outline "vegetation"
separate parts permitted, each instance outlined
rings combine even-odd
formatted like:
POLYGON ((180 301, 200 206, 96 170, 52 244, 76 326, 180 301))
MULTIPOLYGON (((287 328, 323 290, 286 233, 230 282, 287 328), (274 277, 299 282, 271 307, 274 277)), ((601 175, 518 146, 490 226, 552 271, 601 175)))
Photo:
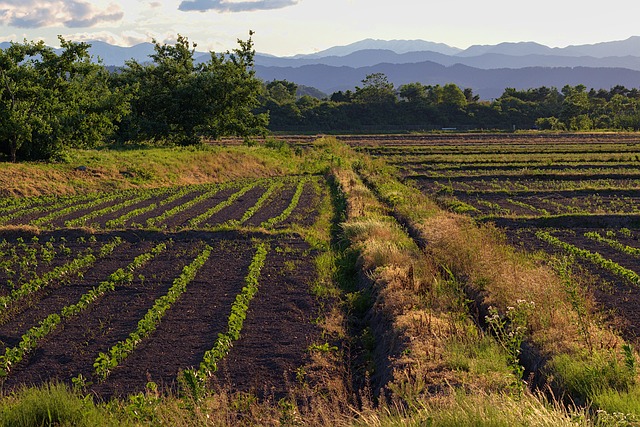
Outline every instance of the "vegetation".
POLYGON ((130 60, 122 70, 111 74, 100 64, 92 64, 88 52, 89 44, 69 42, 61 38, 62 53, 58 54, 42 42, 12 43, 10 47, 0 52, 0 150, 10 161, 61 158, 69 148, 90 148, 116 142, 127 144, 141 142, 186 145, 199 143, 203 137, 237 136, 246 138, 266 131, 267 115, 254 114, 261 86, 252 69, 254 52, 251 37, 246 41, 238 40, 239 48, 223 54, 212 53, 208 61, 196 65, 193 56, 195 49, 184 36, 179 36, 174 46, 155 42, 155 50, 150 63, 141 64, 130 60))
POLYGON ((512 131, 518 129, 534 129, 558 131, 586 131, 599 129, 614 130, 640 130, 640 124, 640 92, 637 88, 629 89, 619 85, 609 89, 589 90, 583 85, 566 85, 560 89, 543 87, 520 90, 507 87, 499 98, 489 101, 482 101, 468 88, 461 88, 451 83, 443 85, 424 85, 420 83, 408 83, 396 88, 389 82, 384 74, 376 73, 366 77, 355 91, 335 92, 327 99, 317 99, 307 95, 296 98, 296 84, 285 81, 273 81, 266 84, 260 111, 269 112, 270 122, 269 129, 275 131, 350 132, 398 132, 439 130, 443 128, 460 130, 487 129, 512 131), (278 90, 287 87, 287 91, 278 90))
MULTIPOLYGON (((60 163, 11 165, 32 173, 32 181, 22 183, 21 194, 49 194, 43 182, 55 174, 67 178, 50 192, 68 197, 0 197, 1 274, 17 283, 0 288, 3 320, 24 319, 18 326, 0 322, 0 327, 10 328, 1 361, 8 386, 0 406, 1 423, 96 425, 149 425, 585 425, 634 425, 640 416, 636 340, 624 331, 617 332, 591 294, 595 289, 634 298, 618 284, 595 282, 600 268, 637 284, 637 224, 619 218, 635 210, 635 148, 623 141, 567 144, 501 140, 489 135, 490 141, 413 143, 409 140, 347 145, 330 137, 297 146, 271 140, 263 146, 145 148, 141 151, 69 151, 69 158, 86 163, 90 176, 60 163), (143 379, 134 394, 104 402, 97 397, 104 386, 149 349, 172 314, 183 319, 198 306, 175 310, 195 286, 210 292, 224 286, 218 300, 199 298, 222 306, 222 325, 206 343, 206 354, 195 365, 179 367, 179 388, 143 379), (301 349, 283 395, 260 395, 260 391, 218 384, 220 369, 227 376, 249 346, 281 352, 280 337, 301 349), (55 341, 67 339, 80 320, 101 322, 83 333, 87 341, 70 346, 89 359, 89 373, 36 388, 14 387, 9 381, 37 363, 33 352, 55 341), (84 273, 98 271, 99 259, 111 261, 96 281, 59 309, 48 309, 47 303, 79 284, 84 273), (284 337, 260 335, 262 330, 285 322, 292 312, 311 331, 284 337), (141 306, 99 316, 97 310, 108 297, 130 292, 141 306), (518 237, 547 252, 530 255, 507 244, 518 237), (268 322, 259 324, 260 311, 274 310, 290 294, 297 295, 268 322), (73 236, 74 251, 49 237, 73 236), (590 232, 572 226, 571 221, 595 224, 590 232), (43 316, 28 317, 37 307, 43 316), (506 224, 504 231, 487 222, 506 224), (310 298, 296 306, 300 294, 310 298), (124 324, 108 323, 117 316, 124 324), (103 346, 83 349, 97 341, 103 346), (78 190, 74 180, 86 181, 78 190)), ((393 103, 391 87, 380 74, 366 81, 353 102, 393 103)), ((458 108, 468 94, 447 88, 451 108, 458 108)), ((418 86, 404 89, 407 98, 426 96, 418 86)), ((286 98, 291 86, 270 87, 286 98)), ((166 363, 160 351, 155 363, 166 363)), ((176 136, 189 134, 175 127, 176 136)))

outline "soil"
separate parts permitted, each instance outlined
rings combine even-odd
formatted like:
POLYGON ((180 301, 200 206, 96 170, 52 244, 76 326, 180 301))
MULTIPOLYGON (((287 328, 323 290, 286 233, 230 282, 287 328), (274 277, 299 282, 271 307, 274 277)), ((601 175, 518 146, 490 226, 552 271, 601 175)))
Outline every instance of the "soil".
POLYGON ((292 385, 298 382, 297 375, 299 371, 310 359, 309 346, 320 339, 319 329, 311 322, 319 309, 309 291, 316 276, 307 244, 299 239, 284 240, 280 239, 268 255, 261 273, 259 291, 250 306, 240 339, 234 345, 228 357, 223 360, 213 382, 219 385, 228 386, 234 390, 249 392, 259 397, 279 399, 286 396, 292 385))

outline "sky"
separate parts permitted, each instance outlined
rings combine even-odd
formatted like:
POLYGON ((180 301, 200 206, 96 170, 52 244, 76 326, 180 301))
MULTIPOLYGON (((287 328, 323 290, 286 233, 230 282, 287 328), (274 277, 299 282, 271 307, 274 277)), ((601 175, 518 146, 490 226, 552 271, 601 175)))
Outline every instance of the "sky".
POLYGON ((118 45, 129 46, 153 40, 171 44, 179 33, 198 45, 197 50, 221 52, 235 48, 237 39, 248 39, 249 29, 255 32, 253 39, 256 51, 281 56, 312 53, 335 46, 345 45, 367 38, 390 40, 410 40, 419 39, 446 44, 463 49, 476 44, 496 44, 502 42, 532 41, 555 47, 621 40, 640 34, 637 21, 640 4, 633 0, 611 0, 591 6, 579 0, 541 0, 525 2, 508 0, 198 0, 0 0, 0 41, 44 40, 50 46, 57 46, 57 35, 73 41, 99 40, 118 45))

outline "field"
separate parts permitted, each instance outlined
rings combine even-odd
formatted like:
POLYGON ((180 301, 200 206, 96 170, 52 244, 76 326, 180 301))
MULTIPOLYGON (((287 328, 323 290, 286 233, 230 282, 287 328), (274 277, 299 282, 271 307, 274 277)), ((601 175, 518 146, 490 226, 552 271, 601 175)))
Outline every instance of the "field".
POLYGON ((370 146, 365 140, 356 144, 369 155, 383 158, 399 168, 405 182, 410 183, 438 201, 440 205, 454 212, 470 215, 478 224, 491 223, 504 232, 510 244, 531 252, 538 251, 568 258, 566 267, 583 276, 593 276, 595 297, 603 312, 613 315, 625 338, 638 344, 640 336, 640 295, 638 291, 640 267, 640 138, 628 135, 562 135, 552 138, 547 135, 518 135, 520 136, 410 138, 400 141, 379 141, 370 146))
POLYGON ((295 381, 296 370, 308 362, 308 350, 320 332, 311 322, 316 303, 309 290, 315 278, 313 249, 294 231, 311 227, 317 218, 318 208, 327 191, 323 178, 310 176, 286 177, 189 186, 89 194, 81 196, 4 199, 0 215, 4 231, 0 234, 2 254, 0 328, 1 346, 0 367, 5 391, 24 384, 40 384, 54 378, 69 384, 80 384, 103 399, 143 392, 151 380, 164 392, 177 390, 178 373, 194 367, 212 371, 218 369, 214 381, 265 396, 284 396, 287 381, 295 381), (224 340, 237 340, 241 329, 243 339, 232 346, 224 340))
POLYGON ((4 397, 0 404, 0 422, 9 425, 49 425, 54 413, 79 405, 81 409, 56 417, 60 424, 93 425, 92 415, 106 425, 574 425, 587 426, 636 425, 640 420, 640 382, 638 376, 640 253, 640 140, 633 134, 436 134, 426 135, 269 139, 249 148, 236 143, 192 149, 72 153, 73 164, 21 165, 24 183, 7 178, 19 169, 0 170, 0 182, 10 182, 0 204, 0 375, 4 397))

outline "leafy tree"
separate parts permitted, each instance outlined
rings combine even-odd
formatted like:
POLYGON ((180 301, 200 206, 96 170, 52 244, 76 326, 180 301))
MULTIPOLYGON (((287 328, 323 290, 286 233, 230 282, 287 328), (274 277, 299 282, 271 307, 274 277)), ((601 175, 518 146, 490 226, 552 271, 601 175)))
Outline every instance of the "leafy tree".
POLYGON ((267 93, 270 99, 281 105, 287 103, 295 102, 296 100, 297 84, 283 80, 274 80, 266 84, 267 93))
POLYGON ((258 107, 262 84, 256 77, 253 69, 255 52, 251 38, 246 41, 238 40, 239 48, 222 54, 211 52, 209 61, 198 64, 194 63, 195 44, 190 44, 187 38, 179 35, 175 45, 160 44, 154 40, 154 51, 151 64, 141 64, 135 61, 129 61, 118 80, 134 94, 131 116, 125 119, 121 139, 150 140, 166 140, 183 145, 198 143, 201 136, 218 137, 228 135, 245 137, 264 132, 267 121, 266 114, 256 115, 253 110, 258 107))
POLYGON ((427 89, 425 86, 420 83, 416 82, 403 85, 399 87, 399 94, 401 98, 405 99, 409 102, 416 102, 420 100, 426 99, 427 89))
POLYGON ((0 52, 0 144, 13 162, 19 157, 29 159, 47 159, 58 154, 65 146, 93 146, 105 140, 115 129, 115 122, 128 108, 126 96, 111 90, 108 84, 109 76, 102 66, 90 62, 88 44, 69 42, 59 37, 63 51, 60 55, 42 42, 13 43, 6 49, 0 52))
POLYGON ((461 109, 465 108, 467 105, 467 97, 463 91, 456 85, 452 83, 448 83, 443 87, 442 96, 442 103, 446 106, 461 109))
POLYGON ((376 73, 365 76, 367 77, 362 82, 364 87, 356 87, 356 91, 354 97, 355 101, 365 104, 390 104, 395 103, 396 97, 393 84, 389 82, 387 76, 383 73, 376 73))

